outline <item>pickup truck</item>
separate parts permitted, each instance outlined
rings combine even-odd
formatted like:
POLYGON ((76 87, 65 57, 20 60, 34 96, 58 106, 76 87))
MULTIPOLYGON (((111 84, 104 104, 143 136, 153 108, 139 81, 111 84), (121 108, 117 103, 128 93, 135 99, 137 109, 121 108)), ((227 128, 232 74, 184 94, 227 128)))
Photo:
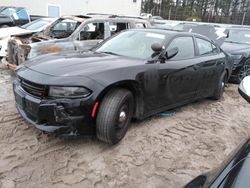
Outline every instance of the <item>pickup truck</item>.
POLYGON ((30 15, 29 16, 27 9, 23 7, 18 7, 4 6, 0 6, 0 28, 15 26, 20 26, 25 24, 31 21, 35 20, 39 18, 41 18, 44 16, 30 15))

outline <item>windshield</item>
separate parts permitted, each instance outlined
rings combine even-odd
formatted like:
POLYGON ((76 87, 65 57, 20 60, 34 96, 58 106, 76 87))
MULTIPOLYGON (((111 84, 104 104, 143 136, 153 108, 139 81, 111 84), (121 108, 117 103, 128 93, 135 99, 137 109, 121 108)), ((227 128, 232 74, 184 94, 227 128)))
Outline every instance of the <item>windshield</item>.
POLYGON ((119 55, 124 56, 141 59, 149 59, 152 55, 154 53, 152 49, 151 50, 151 45, 155 43, 163 44, 166 38, 167 37, 163 34, 156 33, 145 31, 127 31, 121 33, 109 40, 104 43, 99 47, 96 50, 97 52, 101 52, 119 55))
POLYGON ((21 27, 21 28, 34 31, 38 30, 42 30, 45 26, 52 22, 52 20, 49 20, 40 19, 33 21, 22 26, 21 27))
POLYGON ((12 8, 4 7, 0 7, 0 14, 2 14, 6 16, 9 16, 13 15, 16 11, 16 9, 12 8))
POLYGON ((82 23, 72 19, 67 19, 61 18, 63 19, 60 19, 54 24, 53 25, 50 29, 50 35, 54 37, 55 38, 65 38, 70 36, 78 27, 78 26, 82 23))
POLYGON ((229 33, 228 39, 227 37, 225 41, 231 42, 242 43, 250 44, 250 30, 230 30, 229 33))

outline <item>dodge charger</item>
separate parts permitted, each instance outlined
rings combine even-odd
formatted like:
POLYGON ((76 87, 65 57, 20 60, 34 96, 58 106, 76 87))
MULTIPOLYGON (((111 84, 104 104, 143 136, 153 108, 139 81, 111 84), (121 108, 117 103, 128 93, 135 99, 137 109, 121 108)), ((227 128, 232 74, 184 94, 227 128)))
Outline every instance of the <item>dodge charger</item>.
POLYGON ((112 144, 118 143, 125 135, 132 119, 142 119, 167 110, 204 98, 218 99, 222 97, 225 85, 230 75, 228 64, 229 57, 209 39, 198 34, 174 31, 151 29, 126 30, 104 41, 90 51, 81 52, 57 53, 39 56, 18 67, 16 71, 17 77, 13 84, 16 106, 21 116, 37 128, 43 131, 61 135, 75 136, 80 135, 96 135, 99 140, 112 144))

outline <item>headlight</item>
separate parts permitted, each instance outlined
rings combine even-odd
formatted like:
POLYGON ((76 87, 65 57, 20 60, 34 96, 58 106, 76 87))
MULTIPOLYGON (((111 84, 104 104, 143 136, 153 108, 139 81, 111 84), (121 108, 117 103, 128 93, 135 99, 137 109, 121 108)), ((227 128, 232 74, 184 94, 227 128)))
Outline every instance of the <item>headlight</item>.
POLYGON ((83 87, 66 87, 54 86, 50 86, 49 89, 49 96, 54 97, 64 97, 75 98, 86 97, 90 95, 91 93, 92 92, 88 89, 83 87))

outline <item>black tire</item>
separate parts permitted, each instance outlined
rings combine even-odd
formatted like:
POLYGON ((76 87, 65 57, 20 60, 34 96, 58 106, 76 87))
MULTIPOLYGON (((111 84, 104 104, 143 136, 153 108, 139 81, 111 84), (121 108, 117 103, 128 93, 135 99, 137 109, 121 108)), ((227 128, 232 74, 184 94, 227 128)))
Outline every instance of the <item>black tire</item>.
POLYGON ((243 79, 245 77, 250 75, 250 66, 248 61, 248 64, 244 64, 239 71, 237 75, 237 80, 235 81, 239 84, 243 79))
POLYGON ((211 98, 214 100, 218 100, 222 98, 223 96, 224 91, 225 89, 225 85, 227 82, 227 73, 224 71, 221 75, 221 76, 218 83, 213 96, 211 98))
POLYGON ((116 89, 107 93, 103 100, 102 101, 98 110, 98 112, 96 120, 96 130, 97 138, 100 140, 110 144, 115 144, 119 142, 125 135, 127 131, 133 115, 134 103, 134 101, 133 96, 131 92, 125 89, 116 89))

